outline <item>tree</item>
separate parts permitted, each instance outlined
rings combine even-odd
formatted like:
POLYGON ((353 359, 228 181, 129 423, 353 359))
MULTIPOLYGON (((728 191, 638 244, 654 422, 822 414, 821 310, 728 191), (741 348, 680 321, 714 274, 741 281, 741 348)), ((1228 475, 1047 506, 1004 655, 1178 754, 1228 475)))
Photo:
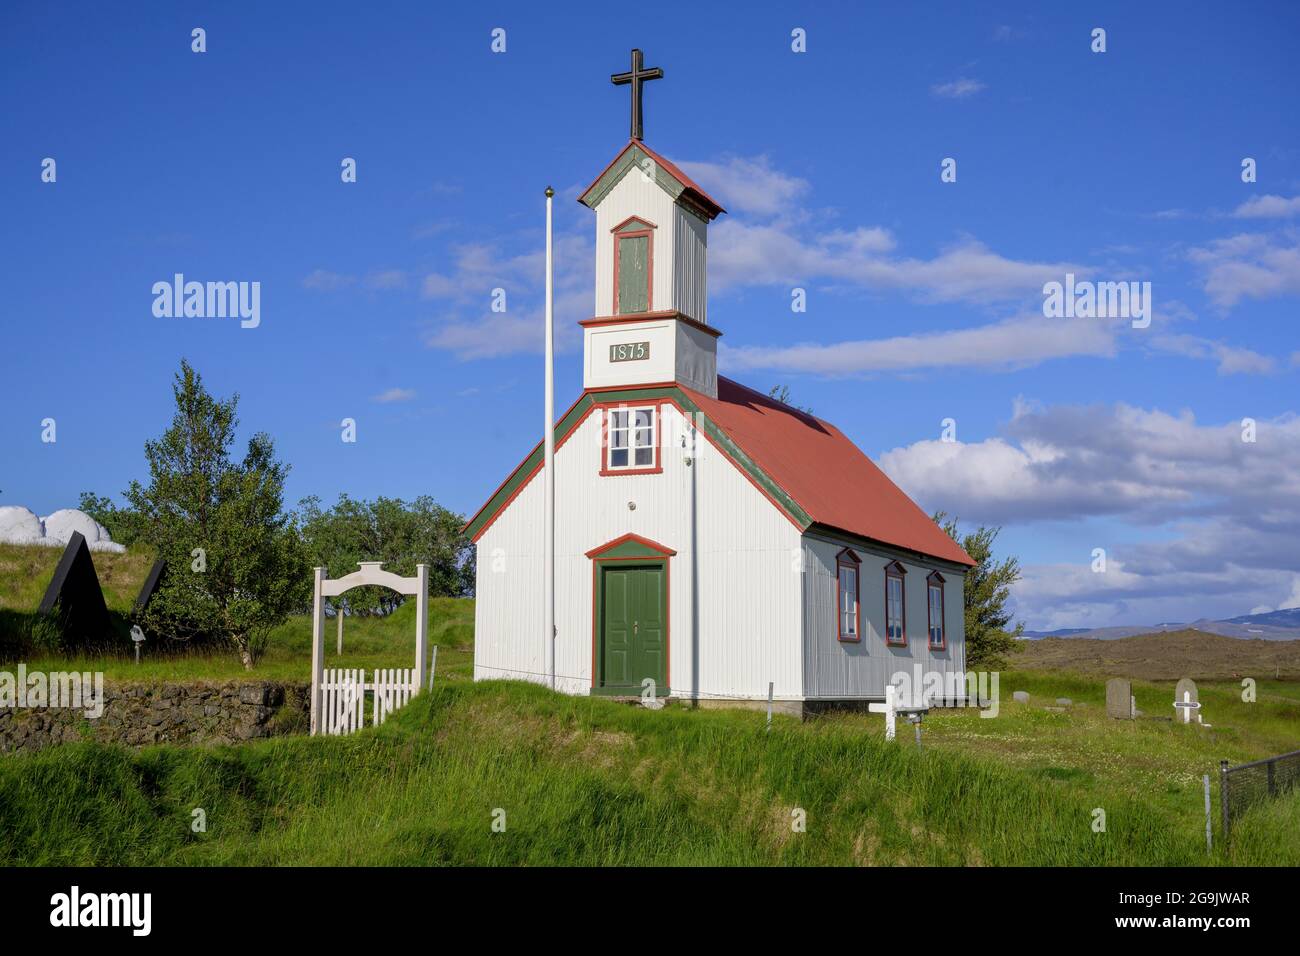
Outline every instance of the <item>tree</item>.
POLYGON ((783 384, 775 385, 769 390, 768 397, 797 410, 811 416, 814 414, 812 408, 799 406, 795 405, 791 400, 791 395, 788 386, 783 384))
POLYGON ((957 518, 949 519, 945 512, 940 511, 933 515, 933 520, 977 562, 966 575, 963 588, 966 650, 966 665, 968 670, 994 670, 1006 666, 1008 655, 1018 653, 1023 647, 1020 641, 1024 628, 1023 622, 1017 623, 1012 631, 1007 630, 1013 615, 1006 606, 1010 596, 1010 586, 1021 578, 1019 560, 1010 556, 997 563, 993 557, 993 545, 1002 528, 983 526, 963 536, 959 532, 957 518))
POLYGON ((124 496, 138 514, 140 535, 167 562, 168 572, 145 612, 144 626, 170 639, 220 642, 236 650, 246 669, 251 669, 264 648, 267 631, 287 619, 308 570, 288 516, 282 513, 283 486, 289 467, 275 459, 271 437, 259 432, 250 438, 242 461, 232 461, 230 452, 236 438, 238 394, 225 401, 209 395, 198 373, 184 360, 173 384, 176 411, 170 426, 159 439, 144 445, 151 478, 148 488, 134 480, 124 496))
MULTIPOLYGON (((309 563, 326 568, 330 577, 340 577, 357 569, 357 561, 384 561, 385 569, 404 576, 414 576, 418 562, 428 564, 430 596, 461 596, 472 592, 475 566, 472 543, 462 534, 463 517, 437 504, 431 497, 421 496, 409 504, 399 499, 380 497, 373 501, 355 500, 343 493, 331 509, 322 509, 317 496, 302 499, 295 520, 309 563)), ((367 587, 347 592, 346 600, 348 612, 362 615, 391 613, 405 598, 385 588, 367 587)))
POLYGON ((78 508, 106 529, 114 542, 129 547, 139 536, 139 525, 138 516, 135 511, 129 508, 119 508, 106 496, 98 496, 88 490, 80 493, 78 508))

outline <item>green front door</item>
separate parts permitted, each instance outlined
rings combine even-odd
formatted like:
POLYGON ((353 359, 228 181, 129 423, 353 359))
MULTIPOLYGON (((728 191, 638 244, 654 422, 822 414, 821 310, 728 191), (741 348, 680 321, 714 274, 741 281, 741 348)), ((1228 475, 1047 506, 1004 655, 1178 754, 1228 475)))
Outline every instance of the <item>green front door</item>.
POLYGON ((661 563, 645 566, 608 565, 602 568, 597 611, 601 625, 597 661, 598 669, 597 692, 640 695, 644 678, 655 681, 655 693, 662 696, 668 693, 666 627, 667 600, 665 566, 661 563))

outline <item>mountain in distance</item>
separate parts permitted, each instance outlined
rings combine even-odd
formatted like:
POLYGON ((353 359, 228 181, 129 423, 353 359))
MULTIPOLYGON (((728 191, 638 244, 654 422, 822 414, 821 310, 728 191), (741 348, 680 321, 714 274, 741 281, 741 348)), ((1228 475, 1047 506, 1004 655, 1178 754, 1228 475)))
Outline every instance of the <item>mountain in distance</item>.
POLYGON ((1233 638, 1272 640, 1300 640, 1300 608, 1291 608, 1218 620, 1201 619, 1191 622, 1163 623, 1147 626, 1117 626, 1092 629, 1080 628, 1068 628, 1051 631, 1026 631, 1024 635, 1028 640, 1049 637, 1083 638, 1111 640, 1166 631, 1194 630, 1233 638))

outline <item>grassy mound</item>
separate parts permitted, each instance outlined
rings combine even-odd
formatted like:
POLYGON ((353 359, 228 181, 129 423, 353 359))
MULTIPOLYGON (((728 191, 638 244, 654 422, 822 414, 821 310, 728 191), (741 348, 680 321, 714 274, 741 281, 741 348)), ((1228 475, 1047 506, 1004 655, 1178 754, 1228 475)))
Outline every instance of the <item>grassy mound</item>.
MULTIPOLYGON (((1202 831, 1173 823, 1163 805, 1119 795, 1096 780, 1036 773, 934 747, 923 750, 881 740, 878 724, 856 716, 804 724, 782 718, 766 734, 762 715, 745 712, 651 712, 598 699, 565 697, 523 683, 442 683, 379 728, 346 738, 282 739, 229 748, 159 747, 137 752, 82 743, 0 761, 0 864, 324 864, 615 865, 638 864, 771 864, 1198 865, 1206 862, 1202 831), (1106 832, 1093 832, 1094 807, 1106 809, 1106 832), (192 832, 196 808, 205 813, 207 832, 192 832), (793 828, 795 810, 806 813, 806 832, 793 828), (493 831, 494 811, 504 811, 505 832, 493 831)), ((1280 800, 1241 822, 1231 862, 1296 864, 1295 803, 1280 800)))

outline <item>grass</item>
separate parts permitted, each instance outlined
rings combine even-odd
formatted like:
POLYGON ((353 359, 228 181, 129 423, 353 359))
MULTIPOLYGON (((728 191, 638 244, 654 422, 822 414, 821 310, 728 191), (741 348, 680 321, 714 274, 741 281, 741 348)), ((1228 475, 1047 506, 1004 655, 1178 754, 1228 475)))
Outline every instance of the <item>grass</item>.
MULTIPOLYGON (((172 651, 161 655, 147 644, 139 666, 129 653, 68 656, 37 655, 25 660, 29 670, 59 671, 64 670, 101 671, 109 681, 209 680, 214 681, 261 679, 284 681, 310 681, 311 619, 307 616, 294 616, 270 633, 265 652, 252 672, 247 672, 233 653, 219 653, 172 651)), ((336 620, 330 617, 325 624, 325 667, 374 668, 413 667, 415 646, 415 606, 409 601, 387 617, 344 618, 344 655, 337 655, 336 620)), ((438 645, 437 674, 457 679, 472 676, 474 603, 472 599, 432 598, 429 603, 429 644, 438 645)))
MULTIPOLYGON (((1234 825, 1231 853, 1205 854, 1202 773, 1216 781, 1219 759, 1240 763, 1300 747, 1300 683, 1261 680, 1256 703, 1242 702, 1239 680, 1199 682, 1208 728, 1172 722, 1173 681, 1133 682, 1138 705, 1149 717, 1128 723, 1105 717, 1103 677, 1032 669, 1000 675, 1001 713, 991 720, 970 711, 940 711, 925 718, 923 750, 913 748, 906 724, 893 744, 884 742, 878 715, 845 714, 805 723, 779 718, 766 734, 761 713, 670 709, 654 713, 600 699, 562 697, 528 684, 472 681, 473 601, 432 600, 429 637, 439 648, 436 685, 383 726, 348 738, 285 738, 231 747, 157 747, 136 751, 88 742, 0 758, 0 864, 560 864, 862 864, 1105 865, 1300 864, 1300 793, 1260 805, 1234 825), (207 815, 207 833, 190 831, 195 807, 207 815), (806 812, 806 833, 790 828, 794 808, 806 812), (491 830, 496 808, 506 811, 506 832, 491 830), (1096 808, 1106 811, 1106 832, 1091 830, 1096 808), (1074 702, 1062 712, 1048 710, 1059 696, 1074 702), (1029 704, 1012 702, 1012 690, 1028 691, 1029 704)), ((334 621, 326 621, 326 666, 406 667, 413 659, 414 607, 408 603, 388 618, 346 619, 343 657, 336 656, 334 621)), ((126 657, 32 660, 28 668, 102 670, 110 680, 228 679, 248 676, 232 655, 148 655, 139 667, 126 657)), ((253 677, 303 681, 309 677, 310 619, 296 616, 274 632, 253 677)), ((0 596, 11 601, 22 589, 6 583, 0 596)))
POLYGON ((923 750, 882 740, 877 718, 844 717, 803 724, 781 717, 766 734, 761 713, 651 711, 594 698, 564 697, 530 684, 442 682, 379 728, 345 738, 289 738, 218 748, 158 747, 137 751, 80 743, 0 761, 0 864, 102 865, 445 864, 490 865, 768 865, 1199 865, 1207 862, 1296 865, 1297 799, 1278 801, 1245 817, 1234 831, 1234 853, 1206 859, 1202 825, 1161 801, 1127 793, 1104 774, 1045 772, 934 745, 923 750), (1106 809, 1106 832, 1092 832, 1093 808, 1106 809), (206 811, 207 832, 191 832, 194 808, 206 811), (790 822, 795 809, 806 812, 806 832, 795 832, 790 822), (494 811, 504 811, 506 832, 493 832, 494 811))

